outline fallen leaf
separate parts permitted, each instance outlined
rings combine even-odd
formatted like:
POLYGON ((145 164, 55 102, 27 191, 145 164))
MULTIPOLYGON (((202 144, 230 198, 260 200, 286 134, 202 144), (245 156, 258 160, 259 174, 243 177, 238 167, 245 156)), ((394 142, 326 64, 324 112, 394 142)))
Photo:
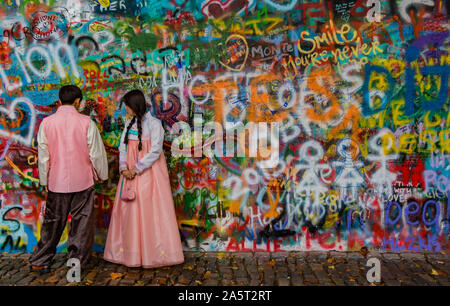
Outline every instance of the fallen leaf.
POLYGON ((85 280, 85 285, 88 285, 89 286, 93 284, 94 282, 91 280, 87 280, 86 282, 85 280))
POLYGON ((193 270, 193 267, 191 266, 187 266, 188 271, 189 270, 193 270))
POLYGON ((335 269, 334 265, 331 265, 327 267, 330 269, 335 269))
POLYGON ((372 283, 368 286, 376 286, 376 284, 374 283, 372 283))
POLYGON ((234 266, 230 268, 234 270, 240 269, 238 267, 234 266))
POLYGON ((333 266, 336 262, 335 258, 330 258, 327 260, 329 264, 333 264, 333 266))
POLYGON ((354 282, 355 282, 355 279, 351 278, 349 278, 349 281, 354 282))
POLYGON ((51 277, 46 280, 46 282, 53 283, 55 283, 59 281, 59 278, 55 275, 51 277))
POLYGON ((123 274, 121 273, 114 273, 114 272, 110 274, 111 279, 114 280, 118 280, 122 278, 123 274))
POLYGON ((431 274, 432 275, 438 276, 439 274, 436 270, 432 269, 431 274))
POLYGON ((196 283, 201 285, 203 283, 201 281, 197 280, 195 281, 196 283))

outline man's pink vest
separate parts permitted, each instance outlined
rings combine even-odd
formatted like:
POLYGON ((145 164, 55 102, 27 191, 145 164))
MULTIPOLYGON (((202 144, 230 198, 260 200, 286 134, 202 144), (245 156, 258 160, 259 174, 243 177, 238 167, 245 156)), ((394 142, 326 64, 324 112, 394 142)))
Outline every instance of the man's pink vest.
POLYGON ((77 112, 77 111, 72 105, 61 105, 56 112, 56 113, 44 119, 41 124, 44 124, 44 131, 47 139, 49 155, 48 189, 53 192, 63 193, 80 192, 94 185, 94 171, 90 158, 87 140, 87 135, 90 123, 90 118, 77 112))

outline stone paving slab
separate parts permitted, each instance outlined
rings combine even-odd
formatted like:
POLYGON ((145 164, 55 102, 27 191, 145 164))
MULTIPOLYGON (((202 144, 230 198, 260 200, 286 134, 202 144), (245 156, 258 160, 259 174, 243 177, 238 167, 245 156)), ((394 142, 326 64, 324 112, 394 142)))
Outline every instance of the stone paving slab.
POLYGON ((365 286, 373 285, 384 286, 450 286, 450 256, 446 254, 403 253, 355 252, 332 252, 240 252, 232 253, 210 252, 185 252, 185 262, 179 265, 149 269, 132 268, 107 262, 102 259, 102 254, 94 253, 90 263, 81 276, 81 281, 76 283, 69 282, 66 277, 69 268, 65 264, 68 254, 57 254, 50 274, 43 275, 29 271, 29 254, 0 254, 0 286, 26 286, 30 285, 45 286, 237 286, 365 286), (381 282, 372 285, 367 281, 366 274, 371 267, 366 266, 368 258, 379 258, 381 266, 381 282))

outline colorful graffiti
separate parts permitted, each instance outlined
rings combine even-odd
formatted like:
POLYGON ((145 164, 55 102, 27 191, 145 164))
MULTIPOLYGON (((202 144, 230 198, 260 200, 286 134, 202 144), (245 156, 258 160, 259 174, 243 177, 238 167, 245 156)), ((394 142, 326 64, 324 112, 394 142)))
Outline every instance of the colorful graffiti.
MULTIPOLYGON (((75 0, 5 0, 0 3, 0 79, 0 250, 4 252, 31 252, 38 241, 46 195, 38 180, 36 138, 37 129, 43 118, 55 112, 59 86, 72 83, 82 87, 85 96, 80 111, 92 117, 101 132, 109 156, 110 178, 105 184, 96 186, 97 229, 94 249, 103 251, 118 179, 118 144, 124 121, 124 110, 119 98, 129 89, 141 89, 146 95, 150 111, 162 121, 166 131, 165 146, 180 232, 185 250, 221 251, 358 250, 364 245, 371 250, 449 252, 450 208, 450 117, 448 86, 450 68, 448 8, 444 0, 115 0, 108 1, 75 0), (279 123, 277 141, 272 141, 263 128, 256 134, 248 127, 250 123, 279 123), (258 152, 249 152, 250 134, 267 142, 258 152), (269 163, 267 153, 275 148, 278 159, 269 163)), ((59 246, 59 251, 66 251, 66 231, 59 246)))

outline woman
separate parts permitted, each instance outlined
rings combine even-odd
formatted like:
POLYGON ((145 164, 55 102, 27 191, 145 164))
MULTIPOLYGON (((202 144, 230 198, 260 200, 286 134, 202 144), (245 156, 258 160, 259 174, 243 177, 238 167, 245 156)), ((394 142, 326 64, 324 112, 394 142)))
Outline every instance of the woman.
POLYGON ((119 170, 121 174, 117 190, 103 258, 107 261, 125 265, 129 267, 140 267, 149 268, 179 264, 184 262, 180 236, 178 229, 166 161, 162 151, 164 136, 164 130, 160 121, 147 112, 144 94, 138 90, 133 90, 124 95, 123 100, 126 106, 127 113, 132 119, 127 121, 120 142, 119 170))

